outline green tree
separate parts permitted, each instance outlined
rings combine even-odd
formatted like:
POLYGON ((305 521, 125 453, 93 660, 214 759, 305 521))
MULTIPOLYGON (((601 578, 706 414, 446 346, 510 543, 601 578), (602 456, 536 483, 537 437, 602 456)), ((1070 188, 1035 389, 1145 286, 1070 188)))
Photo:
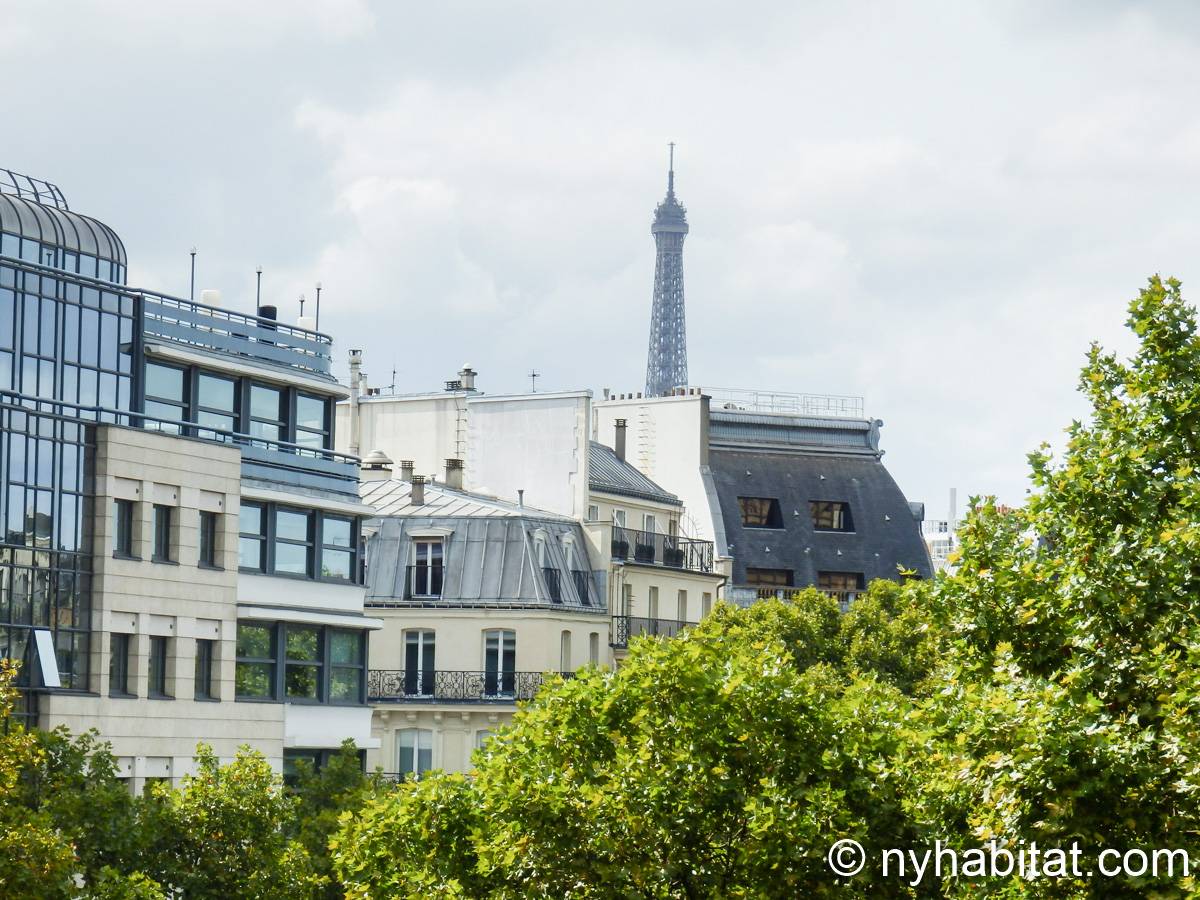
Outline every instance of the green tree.
POLYGON ((185 898, 241 898, 245 900, 309 898, 323 885, 301 844, 285 836, 285 825, 295 813, 296 801, 285 794, 281 780, 261 754, 243 747, 232 762, 222 766, 209 747, 202 745, 197 750, 197 774, 185 777, 183 786, 175 791, 162 784, 153 785, 142 811, 145 832, 154 836, 145 849, 141 870, 165 888, 170 895, 185 898))

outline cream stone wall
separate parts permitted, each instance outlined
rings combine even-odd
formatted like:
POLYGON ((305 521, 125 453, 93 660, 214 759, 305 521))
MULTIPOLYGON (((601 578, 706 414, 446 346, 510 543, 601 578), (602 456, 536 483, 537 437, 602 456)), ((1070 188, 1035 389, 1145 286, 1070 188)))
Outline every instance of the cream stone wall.
POLYGON ((379 740, 379 749, 368 751, 367 766, 369 771, 377 768, 390 774, 399 771, 400 732, 404 729, 420 729, 430 731, 432 768, 453 772, 468 772, 472 769, 471 758, 483 731, 492 734, 511 723, 516 705, 501 704, 442 707, 419 707, 411 704, 405 707, 397 706, 376 706, 372 725, 374 737, 379 740))
POLYGON ((257 747, 277 766, 282 764, 283 710, 279 704, 234 704, 234 681, 238 562, 237 543, 241 456, 237 449, 156 432, 106 425, 97 427, 91 531, 94 549, 91 643, 88 694, 51 693, 42 697, 42 724, 49 728, 62 724, 77 732, 95 727, 109 743, 136 791, 146 777, 180 778, 191 770, 196 743, 206 741, 221 758, 231 758, 243 742, 257 747), (129 697, 110 696, 109 673, 113 633, 130 634, 129 697), (133 559, 114 557, 114 499, 134 501, 133 559), (215 700, 195 699, 195 662, 197 639, 214 640, 213 681, 215 700), (149 698, 151 637, 167 637, 166 692, 172 699, 149 698), (171 508, 170 561, 153 560, 153 506, 157 503, 171 508), (215 569, 199 566, 199 523, 201 510, 218 514, 215 569))

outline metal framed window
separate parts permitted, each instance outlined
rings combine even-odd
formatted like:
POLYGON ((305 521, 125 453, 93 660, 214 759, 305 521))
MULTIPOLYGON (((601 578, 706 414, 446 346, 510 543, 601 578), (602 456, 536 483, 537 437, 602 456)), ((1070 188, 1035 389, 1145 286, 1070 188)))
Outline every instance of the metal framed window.
POLYGON ((329 398, 297 392, 295 400, 295 433, 293 443, 316 449, 331 449, 330 403, 329 398))
POLYGON ((435 661, 435 631, 426 629, 405 630, 405 647, 404 690, 406 695, 421 696, 433 695, 436 666, 435 661))
POLYGON ((250 501, 242 501, 240 509, 239 526, 239 568, 262 573, 267 570, 267 508, 264 504, 250 501))
POLYGON ((793 571, 789 569, 772 569, 747 567, 746 572, 746 580, 750 585, 766 587, 793 587, 793 571))
POLYGON ((737 497, 743 527, 754 528, 783 529, 782 516, 778 499, 772 498, 744 497, 737 497))
POLYGON ((814 529, 820 531, 853 532, 854 528, 849 503, 838 501, 810 501, 810 512, 814 529))
POLYGON ((274 511, 274 537, 272 545, 272 571, 276 574, 296 575, 310 578, 313 572, 314 516, 313 511, 277 507, 274 511))
POLYGON ((285 393, 279 388, 252 382, 249 386, 249 413, 248 432, 251 437, 264 439, 268 441, 281 441, 287 439, 287 426, 285 393))
POLYGON ((153 532, 154 538, 152 560, 156 562, 169 562, 173 561, 171 533, 172 529, 173 507, 161 504, 153 504, 153 532))
POLYGON ((322 514, 320 518, 321 529, 320 548, 320 574, 322 578, 333 580, 353 581, 355 573, 355 563, 354 558, 357 545, 357 523, 353 518, 322 514))
POLYGON ((133 540, 134 520, 134 501, 125 499, 116 499, 113 503, 113 523, 114 527, 113 548, 113 555, 119 557, 134 558, 134 544, 133 540))
POLYGON ((323 629, 317 626, 288 623, 284 626, 285 640, 285 697, 290 701, 304 701, 319 702, 324 699, 324 664, 323 629))
POLYGON ((116 697, 128 697, 132 695, 129 689, 129 678, 131 635, 124 633, 111 633, 110 641, 109 694, 116 697))
POLYGON ((427 598, 440 598, 442 594, 443 580, 443 563, 444 543, 440 538, 415 540, 413 544, 414 550, 414 560, 411 570, 410 592, 412 597, 427 598))
POLYGON ((432 768, 432 731, 428 729, 405 728, 398 731, 397 738, 398 753, 397 772, 417 779, 432 768))
POLYGON ((149 672, 149 685, 148 692, 150 697, 156 699, 172 699, 167 687, 167 659, 169 647, 169 638, 162 636, 151 636, 150 641, 149 672))
POLYGON ((144 411, 147 415, 167 422, 146 421, 145 428, 178 434, 183 427, 175 423, 187 422, 188 416, 187 369, 153 362, 146 362, 144 376, 144 411))
MULTIPOLYGON (((238 432, 238 403, 237 380, 199 370, 195 374, 194 420, 197 425, 226 432, 238 432)), ((199 428, 196 432, 198 436, 207 439, 223 439, 214 432, 199 428)))
POLYGON ((218 532, 219 514, 213 511, 201 510, 199 514, 199 565, 208 568, 219 568, 218 561, 218 532))
POLYGON ((329 629, 330 679, 329 696, 330 703, 342 703, 359 704, 365 702, 364 694, 366 673, 365 632, 342 629, 329 629))
POLYGON ((511 696, 515 689, 515 650, 516 638, 514 630, 492 629, 484 631, 484 656, 485 694, 492 696, 511 696))
POLYGON ((199 700, 212 700, 216 699, 213 681, 214 665, 214 650, 216 642, 210 639, 196 639, 196 646, 194 681, 194 699, 199 700))
POLYGON ((263 699, 270 700, 276 698, 276 653, 278 630, 275 624, 252 622, 239 622, 237 629, 235 693, 237 699, 263 699))

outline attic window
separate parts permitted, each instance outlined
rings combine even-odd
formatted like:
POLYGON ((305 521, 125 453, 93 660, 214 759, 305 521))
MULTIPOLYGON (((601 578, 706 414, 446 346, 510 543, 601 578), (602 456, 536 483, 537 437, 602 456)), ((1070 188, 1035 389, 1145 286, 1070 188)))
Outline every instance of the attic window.
POLYGON ((854 528, 848 503, 839 501, 810 501, 810 510, 814 529, 820 531, 852 532, 854 528))
POLYGON ((779 501, 773 498, 738 497, 742 526, 748 528, 759 528, 782 529, 783 524, 779 501))
POLYGON ((746 568, 746 580, 749 585, 762 587, 793 587, 793 571, 784 569, 746 568))

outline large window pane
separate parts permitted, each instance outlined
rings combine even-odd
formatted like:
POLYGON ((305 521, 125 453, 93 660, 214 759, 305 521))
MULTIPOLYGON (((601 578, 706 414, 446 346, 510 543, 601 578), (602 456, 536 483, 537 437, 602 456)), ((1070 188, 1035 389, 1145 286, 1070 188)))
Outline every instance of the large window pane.
POLYGON ((200 406, 215 410, 234 412, 235 382, 228 379, 201 373, 198 380, 198 402, 200 406))
POLYGON ((309 535, 308 531, 310 517, 309 513, 280 509, 276 515, 276 538, 283 540, 306 541, 309 535))
POLYGON ((304 545, 284 543, 277 543, 275 547, 275 571, 279 573, 302 575, 307 575, 309 570, 308 563, 310 548, 304 545))
POLYGON ((352 525, 350 520, 326 516, 323 520, 323 543, 328 546, 344 547, 348 548, 352 547, 351 539, 352 525))
POLYGON ((184 370, 152 363, 146 363, 146 385, 145 392, 147 396, 182 403, 184 399, 184 370))

